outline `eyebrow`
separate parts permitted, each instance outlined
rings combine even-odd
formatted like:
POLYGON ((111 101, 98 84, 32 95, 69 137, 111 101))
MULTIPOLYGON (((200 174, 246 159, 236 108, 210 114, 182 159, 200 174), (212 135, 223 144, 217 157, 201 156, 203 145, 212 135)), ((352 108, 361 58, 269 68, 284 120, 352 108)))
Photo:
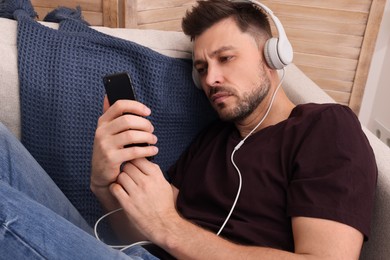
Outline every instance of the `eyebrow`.
MULTIPOLYGON (((230 45, 226 46, 224 46, 212 52, 209 56, 212 58, 221 53, 222 52, 237 49, 234 46, 230 45)), ((195 60, 193 64, 194 68, 197 64, 198 65, 206 63, 205 61, 201 60, 195 60)))

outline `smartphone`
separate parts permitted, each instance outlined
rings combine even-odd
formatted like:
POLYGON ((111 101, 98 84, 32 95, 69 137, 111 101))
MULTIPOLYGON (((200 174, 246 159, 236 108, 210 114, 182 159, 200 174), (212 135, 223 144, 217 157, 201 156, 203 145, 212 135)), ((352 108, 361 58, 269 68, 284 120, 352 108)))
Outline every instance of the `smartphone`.
MULTIPOLYGON (((123 72, 123 73, 110 74, 103 77, 103 81, 106 92, 108 99, 110 105, 112 105, 118 100, 126 99, 131 100, 136 100, 136 97, 132 82, 130 77, 128 73, 123 72)), ((125 148, 133 146, 147 146, 147 143, 141 143, 139 144, 134 144, 124 145, 125 148)), ((147 158, 150 159, 152 158, 147 158)))
POLYGON ((118 100, 123 99, 136 100, 135 92, 134 91, 132 82, 130 76, 126 73, 119 73, 115 74, 112 74, 104 76, 103 81, 106 92, 108 99, 110 105, 112 105, 118 100))

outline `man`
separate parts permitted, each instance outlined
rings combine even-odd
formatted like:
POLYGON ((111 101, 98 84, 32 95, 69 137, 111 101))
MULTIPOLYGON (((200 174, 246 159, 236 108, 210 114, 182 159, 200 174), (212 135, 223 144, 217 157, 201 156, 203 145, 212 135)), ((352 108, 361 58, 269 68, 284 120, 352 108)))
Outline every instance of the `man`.
POLYGON ((236 3, 224 0, 202 2, 183 19, 183 31, 194 40, 194 67, 198 74, 203 89, 211 104, 224 122, 214 125, 196 141, 169 172, 173 185, 165 181, 159 167, 143 158, 157 154, 155 146, 121 149, 128 143, 157 143, 152 124, 143 117, 149 115, 150 111, 140 103, 129 101, 118 102, 108 109, 99 121, 95 140, 91 188, 108 211, 122 207, 125 213, 121 222, 117 219, 113 223, 133 223, 123 233, 134 234, 134 229, 141 233, 138 239, 144 237, 180 259, 358 259, 364 238, 368 236, 376 179, 376 169, 373 154, 356 118, 348 108, 338 105, 303 105, 295 107, 282 90, 276 91, 280 81, 277 72, 266 64, 263 53, 264 44, 270 36, 270 29, 265 15, 249 3, 236 3), (121 173, 117 174, 120 164, 128 160, 121 173), (125 111, 134 115, 121 116, 125 111), (245 143, 239 143, 245 137, 245 143), (271 100, 275 93, 275 101, 271 100), (239 180, 242 176, 242 186, 239 180))
MULTIPOLYGON (((356 118, 348 108, 338 105, 303 105, 295 107, 281 89, 277 91, 280 80, 276 71, 268 67, 263 56, 264 43, 270 36, 270 29, 265 16, 250 4, 234 3, 225 0, 201 1, 183 21, 183 30, 194 39, 194 66, 198 74, 203 90, 222 120, 205 131, 169 171, 173 184, 167 182, 158 166, 144 158, 158 154, 157 137, 153 135, 153 125, 145 118, 152 112, 144 105, 134 101, 120 100, 110 107, 105 102, 105 113, 100 117, 96 131, 92 163, 91 188, 107 211, 123 209, 109 217, 120 238, 136 241, 147 239, 179 259, 357 259, 364 239, 368 238, 371 213, 376 180, 376 169, 373 154, 356 118), (123 148, 128 143, 149 143, 151 146, 123 148)), ((1 148, 0 214, 2 241, 0 245, 3 256, 7 258, 30 257, 43 258, 96 259, 127 258, 124 254, 109 248, 89 235, 92 231, 75 209, 26 151, 0 125, 1 148)), ((125 253, 135 258, 153 259, 152 255, 135 247, 125 253)))

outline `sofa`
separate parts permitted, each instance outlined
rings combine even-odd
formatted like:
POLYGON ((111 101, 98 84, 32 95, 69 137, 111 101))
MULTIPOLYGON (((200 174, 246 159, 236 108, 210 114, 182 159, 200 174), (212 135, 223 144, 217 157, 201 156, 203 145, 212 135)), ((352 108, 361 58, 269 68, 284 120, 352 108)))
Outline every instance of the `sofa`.
MULTIPOLYGON (((390 149, 363 126, 363 129, 368 138, 375 153, 379 175, 376 196, 376 201, 375 205, 370 239, 364 244, 361 256, 361 259, 386 259, 390 258, 390 149)), ((17 138, 21 139, 21 114, 20 109, 19 86, 16 34, 17 30, 17 21, 0 18, 0 53, 1 57, 0 64, 0 122, 7 126, 17 138)), ((177 58, 191 58, 191 43, 181 32, 173 32, 152 30, 130 29, 114 29, 103 27, 92 27, 94 29, 109 35, 138 43, 164 55, 177 58)), ((287 94, 295 104, 311 102, 320 103, 336 102, 322 90, 312 81, 295 65, 291 63, 286 70, 286 74, 283 86, 287 94)), ((58 29, 58 24, 52 23, 42 22, 42 24, 54 29, 58 29)))

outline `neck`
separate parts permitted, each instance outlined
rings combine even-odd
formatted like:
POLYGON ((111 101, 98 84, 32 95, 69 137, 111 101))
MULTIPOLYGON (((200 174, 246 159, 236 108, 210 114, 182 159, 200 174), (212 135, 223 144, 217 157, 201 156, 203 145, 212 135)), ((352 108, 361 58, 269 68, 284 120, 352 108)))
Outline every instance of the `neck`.
POLYGON ((236 127, 240 133, 241 137, 244 138, 258 125, 261 120, 263 121, 259 126, 254 132, 254 133, 269 126, 274 125, 278 123, 287 119, 291 113, 292 109, 296 106, 289 100, 282 88, 280 88, 270 109, 269 113, 264 120, 263 119, 268 109, 272 99, 276 87, 275 83, 274 86, 270 92, 260 105, 246 118, 240 121, 235 123, 236 127))

